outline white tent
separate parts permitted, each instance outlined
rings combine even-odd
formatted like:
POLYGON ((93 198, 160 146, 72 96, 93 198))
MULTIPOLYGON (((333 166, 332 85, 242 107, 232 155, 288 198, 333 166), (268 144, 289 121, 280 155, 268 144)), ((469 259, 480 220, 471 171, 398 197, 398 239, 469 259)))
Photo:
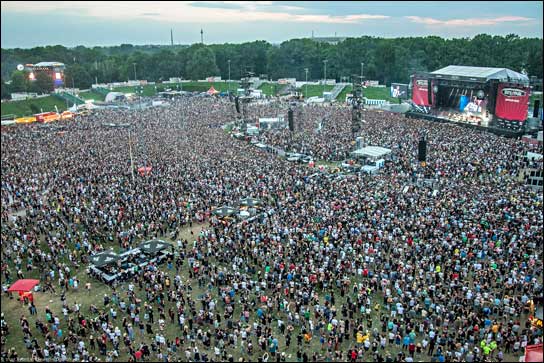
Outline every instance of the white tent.
POLYGON ((105 100, 105 102, 112 102, 118 99, 124 99, 125 97, 124 93, 118 92, 110 92, 106 95, 105 100))
POLYGON ((374 160, 382 159, 384 157, 389 154, 391 154, 391 149, 375 146, 369 146, 362 148, 355 151, 351 153, 353 156, 360 157, 365 157, 374 160))

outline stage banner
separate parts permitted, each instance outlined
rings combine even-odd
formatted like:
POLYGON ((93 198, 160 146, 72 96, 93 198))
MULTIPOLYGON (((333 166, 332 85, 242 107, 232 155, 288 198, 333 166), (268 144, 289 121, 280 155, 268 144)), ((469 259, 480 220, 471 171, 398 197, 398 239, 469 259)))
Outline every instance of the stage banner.
POLYGON ((418 79, 414 78, 412 81, 412 100, 416 105, 423 106, 430 106, 428 99, 428 80, 424 79, 418 79))
POLYGON ((530 92, 528 88, 524 87, 520 88, 516 87, 510 87, 504 84, 499 84, 497 95, 496 104, 495 115, 500 118, 512 121, 525 121, 527 117, 529 96, 530 92))
POLYGON ((469 103, 469 97, 465 95, 462 95, 460 98, 460 105, 459 107, 461 112, 462 112, 466 109, 465 108, 469 103))

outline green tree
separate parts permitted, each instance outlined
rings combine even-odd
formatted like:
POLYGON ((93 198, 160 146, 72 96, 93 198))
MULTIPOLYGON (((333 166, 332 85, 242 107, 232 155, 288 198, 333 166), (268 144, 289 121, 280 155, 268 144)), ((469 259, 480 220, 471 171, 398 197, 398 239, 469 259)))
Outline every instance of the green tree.
POLYGON ((1 81, 1 99, 10 99, 11 97, 10 86, 5 83, 3 79, 1 81))
POLYGON ((14 71, 11 77, 11 88, 12 92, 24 92, 28 91, 29 87, 29 82, 26 73, 21 71, 14 71))
POLYGON ((395 48, 393 45, 391 40, 383 40, 376 50, 376 60, 378 73, 378 77, 387 85, 391 78, 396 62, 395 48))
POLYGON ((43 93, 50 93, 54 90, 54 86, 52 78, 45 72, 37 72, 35 81, 32 82, 31 87, 31 88, 34 92, 42 94, 43 93))
POLYGON ((91 75, 87 70, 87 69, 79 64, 73 64, 67 66, 64 73, 64 81, 65 87, 70 88, 74 86, 77 88, 84 89, 90 88, 93 82, 93 79, 91 75))
POLYGON ((189 77, 194 80, 203 79, 209 76, 213 76, 218 74, 219 70, 216 63, 215 55, 211 49, 207 47, 200 47, 193 53, 187 64, 187 72, 189 77))

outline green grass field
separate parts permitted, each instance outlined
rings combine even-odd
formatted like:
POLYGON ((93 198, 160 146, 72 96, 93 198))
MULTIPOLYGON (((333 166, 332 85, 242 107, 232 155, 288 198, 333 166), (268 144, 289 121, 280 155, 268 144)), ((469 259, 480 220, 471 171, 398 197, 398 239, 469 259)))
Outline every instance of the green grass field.
MULTIPOLYGON (((390 89, 387 87, 383 88, 375 87, 367 87, 369 88, 363 89, 363 93, 364 97, 371 99, 383 99, 392 103, 398 103, 398 99, 390 97, 390 89)), ((337 98, 337 101, 341 102, 345 101, 346 94, 353 92, 352 91, 352 86, 346 86, 344 90, 341 92, 337 98)))
POLYGON ((101 94, 93 91, 88 91, 90 92, 82 92, 78 94, 79 98, 86 100, 92 100, 99 101, 103 101, 105 98, 106 97, 101 94))
POLYGON ((30 105, 33 104, 39 109, 41 109, 45 112, 51 111, 55 111, 55 104, 59 111, 63 111, 67 109, 66 102, 60 99, 53 96, 48 96, 48 97, 25 100, 21 101, 3 102, 1 105, 1 115, 6 115, 13 114, 19 117, 32 115, 36 112, 31 111, 30 105))
POLYGON ((276 87, 278 91, 280 89, 278 85, 276 85, 273 83, 268 83, 268 82, 260 85, 259 89, 261 89, 264 94, 268 96, 270 96, 274 95, 275 90, 275 86, 276 87))
MULTIPOLYGON (((118 87, 113 89, 113 91, 117 92, 130 93, 136 93, 139 86, 126 86, 122 87, 118 87)), ((143 86, 143 96, 147 96, 148 97, 152 96, 156 94, 155 85, 147 85, 143 86)))
MULTIPOLYGON (((241 86, 236 82, 187 82, 179 85, 184 91, 195 92, 204 92, 209 90, 213 86, 217 91, 222 92, 229 92, 227 91, 235 92, 241 86)), ((172 85, 163 85, 163 87, 169 87, 176 86, 176 84, 172 85)))
POLYGON ((334 87, 335 86, 325 85, 308 85, 306 86, 302 86, 301 89, 302 93, 303 93, 305 98, 313 97, 315 96, 319 97, 323 97, 323 92, 330 92, 334 87))

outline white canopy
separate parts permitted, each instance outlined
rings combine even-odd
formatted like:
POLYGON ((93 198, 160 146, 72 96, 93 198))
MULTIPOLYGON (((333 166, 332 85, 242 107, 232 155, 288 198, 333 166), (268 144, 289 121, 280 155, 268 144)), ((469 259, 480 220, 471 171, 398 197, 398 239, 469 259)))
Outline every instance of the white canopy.
POLYGON ((352 152, 352 155, 360 157, 366 157, 374 159, 378 159, 382 158, 386 155, 391 154, 391 149, 375 146, 368 146, 363 148, 362 148, 352 152))
POLYGON ((123 98, 125 97, 124 93, 118 92, 110 92, 106 95, 105 100, 105 102, 110 102, 114 101, 118 98, 123 98))

